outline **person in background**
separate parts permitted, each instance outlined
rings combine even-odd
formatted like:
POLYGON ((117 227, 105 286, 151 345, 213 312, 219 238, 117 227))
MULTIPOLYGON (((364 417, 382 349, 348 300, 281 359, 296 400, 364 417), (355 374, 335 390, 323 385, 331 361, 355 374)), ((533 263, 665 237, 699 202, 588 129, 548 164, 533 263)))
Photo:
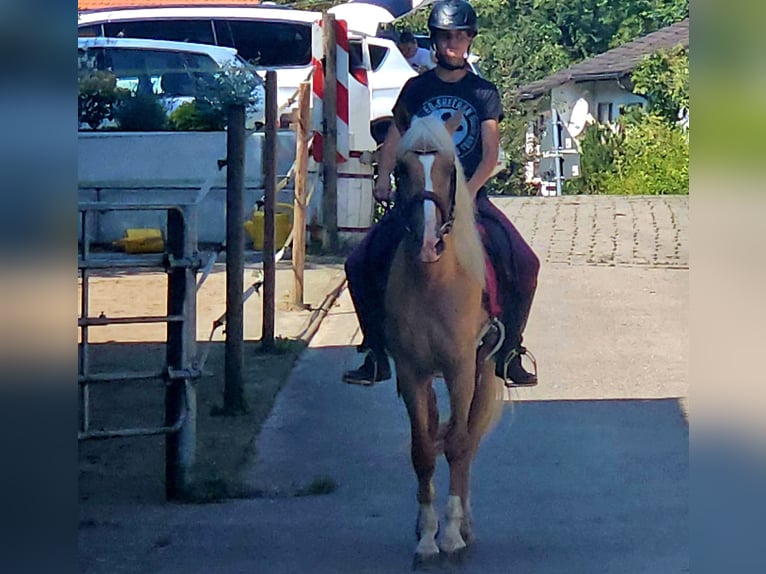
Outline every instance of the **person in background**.
POLYGON ((430 51, 420 47, 411 31, 404 31, 399 36, 397 43, 399 49, 413 69, 419 73, 434 68, 436 64, 432 59, 430 51))

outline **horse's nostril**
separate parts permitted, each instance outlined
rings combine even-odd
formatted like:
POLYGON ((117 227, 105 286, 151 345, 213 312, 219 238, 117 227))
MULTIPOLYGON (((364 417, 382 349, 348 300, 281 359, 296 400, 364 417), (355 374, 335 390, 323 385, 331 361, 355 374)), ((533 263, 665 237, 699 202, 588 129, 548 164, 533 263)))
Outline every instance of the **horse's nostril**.
POLYGON ((435 246, 435 250, 438 256, 440 256, 443 252, 445 247, 445 243, 443 239, 439 239, 436 244, 435 246))

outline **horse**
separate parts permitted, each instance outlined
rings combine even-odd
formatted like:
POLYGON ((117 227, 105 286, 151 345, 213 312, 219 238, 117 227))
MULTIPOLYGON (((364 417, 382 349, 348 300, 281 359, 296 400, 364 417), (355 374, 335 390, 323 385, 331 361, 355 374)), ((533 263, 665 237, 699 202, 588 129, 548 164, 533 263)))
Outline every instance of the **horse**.
POLYGON ((485 255, 475 221, 473 204, 452 138, 452 133, 459 125, 460 117, 454 115, 446 124, 434 117, 416 118, 402 136, 397 149, 397 208, 406 222, 406 230, 391 264, 385 299, 387 347, 394 361, 397 377, 397 390, 406 405, 411 427, 411 457, 418 484, 417 495, 419 506, 416 525, 417 542, 413 567, 424 567, 442 557, 458 561, 474 539, 469 484, 470 468, 482 437, 499 417, 502 409, 502 381, 494 376, 493 361, 477 359, 477 346, 491 321, 482 301, 486 270, 485 255), (433 478, 437 455, 444 453, 449 465, 449 494, 445 511, 446 525, 441 530, 434 505, 435 493, 433 478), (449 395, 450 415, 448 422, 440 425, 433 378, 442 374, 449 395))

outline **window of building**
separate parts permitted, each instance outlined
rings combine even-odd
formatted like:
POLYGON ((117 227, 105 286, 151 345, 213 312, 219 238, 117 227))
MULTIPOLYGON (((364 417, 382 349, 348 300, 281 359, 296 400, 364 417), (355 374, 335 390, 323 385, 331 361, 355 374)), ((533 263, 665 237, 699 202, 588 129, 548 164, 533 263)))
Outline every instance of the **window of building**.
POLYGON ((605 103, 602 102, 597 104, 597 121, 604 124, 609 123, 613 120, 613 105, 611 102, 605 103))

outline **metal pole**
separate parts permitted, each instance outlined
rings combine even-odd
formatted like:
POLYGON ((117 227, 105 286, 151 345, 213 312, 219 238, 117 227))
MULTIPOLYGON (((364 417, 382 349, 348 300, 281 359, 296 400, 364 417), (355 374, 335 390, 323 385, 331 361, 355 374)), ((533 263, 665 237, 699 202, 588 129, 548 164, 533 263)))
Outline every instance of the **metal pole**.
POLYGON ((274 347, 275 317, 275 223, 274 214, 276 201, 277 141, 277 116, 278 110, 276 73, 273 69, 266 72, 266 86, 265 137, 263 153, 264 201, 264 231, 263 264, 264 275, 263 296, 262 349, 271 351, 274 347))
POLYGON ((323 187, 322 208, 324 225, 323 246, 325 250, 336 251, 338 246, 337 207, 337 76, 337 52, 334 15, 324 12, 322 22, 325 61, 324 70, 323 119, 323 187))
MULTIPOLYGON (((82 212, 82 254, 84 266, 81 272, 81 317, 86 320, 89 315, 89 283, 90 273, 85 262, 89 259, 92 213, 87 210, 82 212)), ((80 428, 83 433, 89 431, 90 423, 90 390, 88 384, 84 383, 80 387, 80 428)), ((80 374, 86 378, 90 373, 89 346, 89 330, 87 325, 83 325, 81 329, 81 341, 79 350, 80 374)))
POLYGON ((562 178, 563 180, 561 161, 562 157, 561 150, 561 130, 560 119, 556 108, 552 106, 552 121, 554 152, 554 167, 556 190, 556 196, 562 196, 562 178))
POLYGON ((293 218, 292 262, 294 279, 293 284, 293 307, 304 308, 304 275, 305 253, 306 195, 308 164, 308 133, 310 86, 309 82, 304 82, 299 86, 298 107, 298 112, 296 120, 296 166, 293 218))
POLYGON ((246 410, 243 381, 244 357, 243 308, 244 259, 244 189, 245 135, 245 111, 243 105, 232 105, 228 111, 227 148, 227 200, 226 223, 226 320, 224 410, 230 414, 236 414, 246 410))
MULTIPOLYGON (((194 269, 187 266, 171 268, 168 272, 168 314, 185 316, 184 322, 173 321, 167 324, 166 364, 168 368, 165 399, 165 425, 170 428, 180 420, 184 421, 179 430, 166 436, 166 497, 170 500, 186 499, 191 495, 192 473, 196 455, 196 391, 187 380, 170 377, 171 370, 190 370, 192 358, 195 354, 196 338, 196 286, 194 269)), ((196 250, 196 230, 194 213, 184 213, 177 209, 168 209, 167 237, 168 253, 174 258, 191 258, 196 250)))

